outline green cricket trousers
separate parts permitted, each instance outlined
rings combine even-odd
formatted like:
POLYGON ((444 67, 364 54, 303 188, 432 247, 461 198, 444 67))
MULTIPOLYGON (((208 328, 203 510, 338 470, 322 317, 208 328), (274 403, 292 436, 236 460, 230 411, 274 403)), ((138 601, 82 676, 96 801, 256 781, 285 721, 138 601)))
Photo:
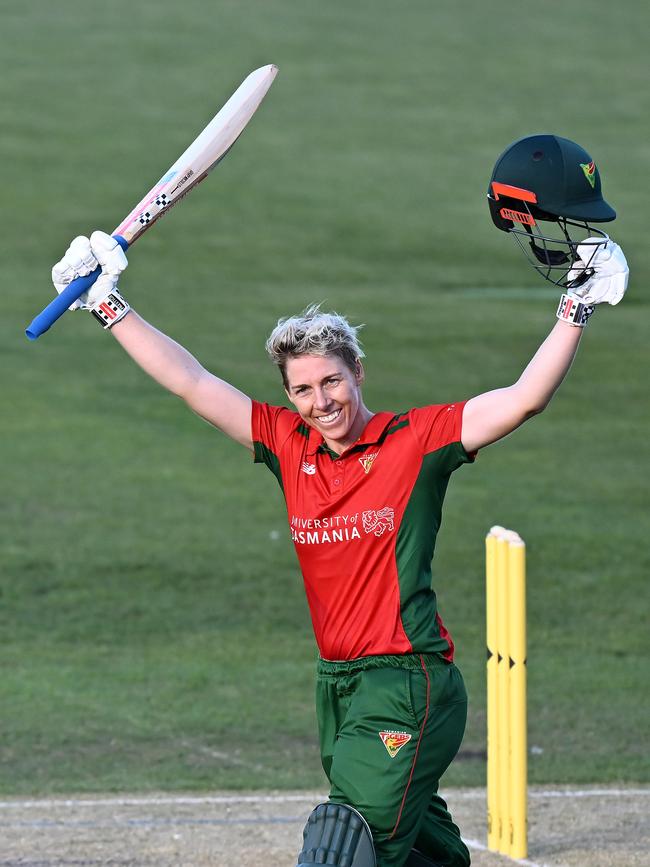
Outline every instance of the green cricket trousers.
POLYGON ((367 657, 343 662, 319 661, 317 683, 317 709, 322 764, 330 782, 330 801, 354 806, 364 816, 372 831, 379 867, 403 867, 412 847, 444 867, 468 867, 470 857, 443 799, 437 795, 439 779, 458 751, 464 732, 467 710, 467 696, 460 671, 437 654, 367 657))

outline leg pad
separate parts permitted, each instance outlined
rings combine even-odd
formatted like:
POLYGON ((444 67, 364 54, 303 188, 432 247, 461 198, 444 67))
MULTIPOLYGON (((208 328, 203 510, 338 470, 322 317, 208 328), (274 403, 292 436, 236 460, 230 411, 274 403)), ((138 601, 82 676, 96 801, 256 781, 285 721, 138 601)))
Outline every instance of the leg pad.
POLYGON ((366 821, 357 810, 346 805, 324 803, 317 806, 310 815, 303 833, 303 850, 298 857, 298 867, 316 867, 321 864, 330 867, 377 867, 371 833, 366 821))

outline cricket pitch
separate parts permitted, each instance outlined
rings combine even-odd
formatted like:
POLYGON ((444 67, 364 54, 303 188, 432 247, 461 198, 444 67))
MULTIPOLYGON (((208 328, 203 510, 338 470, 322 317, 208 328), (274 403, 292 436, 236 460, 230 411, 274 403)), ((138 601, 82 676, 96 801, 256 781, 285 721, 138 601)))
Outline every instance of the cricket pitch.
MULTIPOLYGON (((0 820, 3 838, 0 867, 168 867, 260 867, 294 867, 300 846, 302 828, 312 807, 324 798, 319 792, 226 792, 209 795, 181 795, 85 796, 65 798, 9 799, 0 802, 0 820)), ((650 787, 533 787, 529 790, 529 857, 520 862, 486 851, 485 791, 481 789, 451 789, 442 792, 471 850, 475 867, 505 867, 514 863, 537 867, 605 867, 616 865, 635 867, 649 864, 650 828, 647 822, 650 787)))

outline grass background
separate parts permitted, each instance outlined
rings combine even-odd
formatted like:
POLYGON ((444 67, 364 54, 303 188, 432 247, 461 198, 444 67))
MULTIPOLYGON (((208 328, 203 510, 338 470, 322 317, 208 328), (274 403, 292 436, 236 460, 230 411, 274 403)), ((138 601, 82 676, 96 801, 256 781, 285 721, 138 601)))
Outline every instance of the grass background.
POLYGON ((620 212, 612 233, 624 247, 633 273, 625 303, 595 315, 569 379, 545 414, 459 472, 451 485, 434 571, 443 617, 455 637, 472 704, 462 753, 447 774, 445 784, 484 782, 485 761, 483 536, 492 523, 514 526, 528 542, 530 777, 535 782, 649 781, 648 746, 648 319, 645 215, 650 159, 646 37, 649 15, 646 2, 449 2, 188 0, 0 2, 2 37, 0 88, 3 237, 0 333, 3 453, 0 509, 0 791, 7 794, 81 791, 321 786, 312 698, 315 648, 279 490, 271 474, 250 465, 243 451, 197 420, 138 371, 88 316, 68 314, 36 344, 26 342, 24 327, 52 295, 48 272, 72 236, 100 227, 110 231, 199 131, 250 70, 272 61, 281 72, 259 114, 222 167, 134 249, 122 289, 138 310, 191 349, 209 367, 258 399, 282 402, 279 378, 264 357, 263 342, 277 318, 318 300, 366 324, 367 404, 377 410, 459 399, 514 381, 553 322, 555 297, 490 221, 484 196, 494 160, 510 140, 546 130, 578 140, 601 167, 605 196, 620 212))

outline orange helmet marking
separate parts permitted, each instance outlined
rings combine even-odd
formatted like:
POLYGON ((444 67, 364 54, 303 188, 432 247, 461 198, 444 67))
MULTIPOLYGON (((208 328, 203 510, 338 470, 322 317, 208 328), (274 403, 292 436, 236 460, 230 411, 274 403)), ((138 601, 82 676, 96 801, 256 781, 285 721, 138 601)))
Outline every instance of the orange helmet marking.
POLYGON ((500 215, 505 219, 531 226, 535 225, 535 221, 531 214, 504 208, 500 208, 500 215))
POLYGON ((521 188, 497 182, 492 182, 492 188, 496 199, 499 200, 499 194, 509 197, 523 200, 524 201, 533 203, 537 203, 537 198, 535 193, 521 188))

